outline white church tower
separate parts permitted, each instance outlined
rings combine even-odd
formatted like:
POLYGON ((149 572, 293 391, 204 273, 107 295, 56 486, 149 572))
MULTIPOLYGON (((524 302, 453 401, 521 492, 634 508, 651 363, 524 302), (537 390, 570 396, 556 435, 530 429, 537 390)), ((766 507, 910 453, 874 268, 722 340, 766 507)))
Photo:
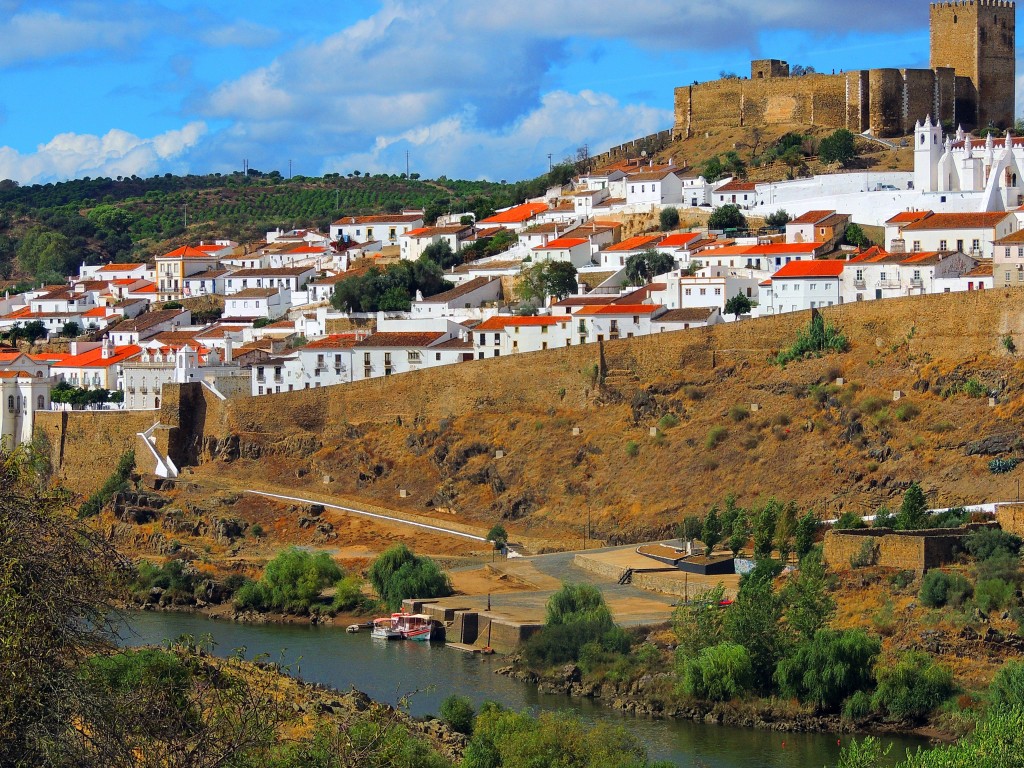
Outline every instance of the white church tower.
POLYGON ((922 125, 919 121, 915 127, 915 165, 914 184, 915 190, 922 192, 931 192, 938 191, 938 171, 939 163, 944 151, 941 123, 937 119, 933 125, 930 114, 922 125))

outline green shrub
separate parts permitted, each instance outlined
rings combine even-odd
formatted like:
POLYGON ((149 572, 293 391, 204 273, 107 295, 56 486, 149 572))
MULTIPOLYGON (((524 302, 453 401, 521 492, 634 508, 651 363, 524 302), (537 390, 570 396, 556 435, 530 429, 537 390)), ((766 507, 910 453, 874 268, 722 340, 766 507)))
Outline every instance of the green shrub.
POLYGON ((978 580, 998 579, 1015 585, 1021 583, 1021 561, 1018 556, 1008 553, 997 553, 985 560, 977 561, 975 568, 975 573, 978 580))
POLYGON ((987 394, 987 390, 981 382, 974 378, 970 378, 961 386, 961 392, 971 398, 979 398, 983 397, 987 394))
POLYGON ((1007 608, 1014 601, 1016 589, 1014 585, 1000 579, 987 579, 978 581, 975 591, 975 601, 979 609, 986 614, 1007 608))
POLYGON ((1016 347, 1015 343, 1011 334, 1005 334, 1002 339, 1002 344, 1008 353, 1013 354, 1016 352, 1016 347))
POLYGON ((926 607, 939 608, 947 604, 957 607, 970 597, 973 591, 969 582, 963 577, 958 574, 949 574, 939 570, 931 570, 926 573, 923 579, 919 593, 919 598, 926 607))
POLYGON ((895 408, 894 414, 897 420, 901 422, 908 422, 917 417, 920 413, 920 409, 912 403, 908 402, 903 402, 895 408))
POLYGON ((941 434, 955 431, 956 427, 951 421, 939 421, 932 424, 929 428, 933 433, 941 434))
POLYGON ((859 407, 862 412, 868 415, 874 415, 884 408, 887 402, 877 396, 868 396, 862 400, 859 407))
POLYGON ((635 441, 629 441, 626 445, 625 451, 627 455, 631 458, 635 458, 639 453, 639 444, 635 441))
POLYGON ((440 705, 439 712, 441 720, 458 733, 468 735, 472 734, 475 711, 469 699, 459 695, 453 694, 445 698, 440 705))
POLYGON ((872 700, 875 709, 894 719, 921 719, 946 700, 955 691, 952 674, 948 669, 936 665, 928 654, 919 652, 906 652, 893 666, 879 667, 876 671, 878 684, 872 700))
POLYGON ((852 511, 847 510, 839 517, 833 527, 837 530, 843 530, 862 529, 866 527, 862 516, 852 511))
MULTIPOLYGON (((866 691, 862 690, 856 692, 847 699, 843 706, 843 718, 849 720, 856 721, 861 720, 869 716, 872 711, 872 699, 871 694, 866 691)), ((865 768, 875 768, 875 763, 872 763, 865 768)))
POLYGON ((728 410, 728 415, 731 420, 738 423, 743 421, 748 418, 750 414, 748 408, 742 405, 734 405, 728 410))
POLYGON ((357 575, 350 574, 338 581, 335 586, 335 593, 331 605, 332 612, 352 612, 369 607, 371 603, 362 592, 362 581, 357 575))
POLYGON ((341 580, 342 571, 327 553, 314 554, 292 547, 278 554, 267 566, 260 581, 247 583, 236 593, 235 604, 238 609, 259 611, 280 610, 286 613, 302 615, 309 613, 312 606, 320 600, 323 589, 341 580))
POLYGON ((964 539, 964 547, 969 554, 978 561, 985 561, 999 555, 1007 555, 1018 556, 1024 546, 1024 542, 1021 538, 1000 529, 992 528, 982 528, 973 532, 964 539))
POLYGON ((920 749, 900 764, 899 768, 997 768, 1020 765, 1020 755, 1024 752, 1024 709, 1001 711, 984 718, 973 732, 951 745, 942 745, 926 751, 920 749))
POLYGON ((262 526, 258 523, 251 525, 250 532, 255 537, 260 538, 264 536, 264 530, 262 526))
POLYGON ((79 511, 79 518, 92 517, 98 515, 104 506, 117 494, 130 490, 129 480, 135 468, 135 455, 133 450, 128 450, 123 453, 119 459, 114 471, 107 479, 101 488, 89 497, 82 505, 79 511))
POLYGON ((705 440, 704 446, 706 450, 712 450, 718 447, 728 436, 728 430, 722 426, 716 426, 710 430, 705 440))
POLYGON ((373 562, 368 571, 368 579, 383 602, 392 610, 399 610, 404 599, 445 597, 452 594, 452 587, 449 577, 432 559, 415 555, 405 544, 396 544, 383 552, 373 562))
POLYGON ((849 342, 839 329, 830 323, 826 322, 820 314, 815 314, 807 327, 800 331, 795 342, 788 348, 778 353, 775 359, 776 364, 784 367, 787 363, 802 359, 813 354, 820 354, 824 352, 846 352, 849 348, 849 342))
POLYGON ((997 710, 1009 710, 1016 709, 1024 712, 1024 661, 1009 661, 1002 666, 993 679, 989 689, 988 698, 990 706, 997 710))
POLYGON ((1005 459, 1001 458, 995 458, 989 461, 988 466, 989 471, 993 474, 1006 474, 1012 472, 1020 464, 1022 460, 1018 458, 1005 459))
POLYGON ((666 413, 659 420, 657 425, 659 429, 666 431, 679 425, 680 421, 678 417, 671 413, 666 413))
POLYGON ((868 636, 863 630, 841 631, 821 629, 814 636, 813 640, 803 642, 788 656, 782 660, 776 668, 775 679, 783 695, 798 698, 801 702, 814 704, 821 711, 839 711, 845 699, 857 692, 869 690, 873 685, 873 664, 881 649, 881 642, 876 638, 868 636))
POLYGON ((695 698, 708 701, 728 701, 740 696, 753 687, 753 669, 750 655, 747 649, 741 645, 730 643, 724 643, 703 649, 698 655, 687 662, 684 673, 683 686, 687 694, 695 698))
POLYGON ((858 553, 850 558, 851 567, 855 569, 874 566, 877 562, 879 553, 879 547, 877 542, 872 538, 868 536, 862 543, 858 553))
POLYGON ((890 577, 890 583, 897 589, 904 589, 914 582, 916 577, 915 572, 908 570, 902 570, 890 577))

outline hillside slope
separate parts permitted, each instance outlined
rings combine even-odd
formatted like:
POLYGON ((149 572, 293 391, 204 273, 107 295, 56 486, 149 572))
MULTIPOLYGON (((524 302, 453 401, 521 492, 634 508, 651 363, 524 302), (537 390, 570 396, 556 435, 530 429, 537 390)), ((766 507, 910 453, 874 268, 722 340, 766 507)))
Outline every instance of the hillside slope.
MULTIPOLYGON (((1021 470, 996 476, 987 469, 991 457, 1016 455, 1024 406, 1024 363, 1004 347, 1008 334, 1024 349, 1020 291, 935 296, 833 307, 823 313, 850 338, 851 351, 779 367, 767 358, 790 343, 809 318, 806 313, 605 344, 571 348, 460 365, 347 386, 218 403, 188 410, 194 423, 182 427, 181 440, 191 446, 196 475, 364 498, 386 507, 487 526, 498 520, 519 534, 576 542, 590 514, 595 538, 621 542, 666 532, 685 514, 701 513, 733 492, 743 505, 772 496, 793 500, 831 516, 848 509, 866 513, 896 498, 911 481, 920 481, 936 505, 1014 498, 1021 470), (997 393, 997 406, 963 389, 997 393), (899 403, 892 403, 894 389, 906 394, 899 403)), ((62 434, 59 419, 43 423, 53 445, 62 445, 62 472, 80 492, 102 479, 84 472, 113 434, 80 428, 73 416, 62 434)), ((131 440, 131 416, 124 416, 126 442, 131 440)))

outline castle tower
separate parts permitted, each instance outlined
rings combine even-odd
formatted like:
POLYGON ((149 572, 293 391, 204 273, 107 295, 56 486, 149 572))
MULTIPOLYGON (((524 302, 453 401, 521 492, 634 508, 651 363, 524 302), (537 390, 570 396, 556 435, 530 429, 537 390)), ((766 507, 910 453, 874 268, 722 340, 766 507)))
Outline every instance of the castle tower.
POLYGON ((932 3, 930 10, 931 34, 931 69, 954 68, 956 76, 956 119, 972 127, 983 127, 991 123, 1001 128, 1013 126, 1015 112, 1015 3, 1010 0, 957 0, 953 2, 932 3))

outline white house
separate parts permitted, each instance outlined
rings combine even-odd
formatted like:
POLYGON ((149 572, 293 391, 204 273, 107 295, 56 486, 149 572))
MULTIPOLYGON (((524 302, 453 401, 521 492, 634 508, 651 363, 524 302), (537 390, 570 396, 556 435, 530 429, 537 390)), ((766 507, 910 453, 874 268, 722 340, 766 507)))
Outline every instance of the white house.
POLYGON ((817 260, 813 261, 794 261, 784 266, 772 276, 770 284, 761 286, 757 315, 767 315, 798 311, 842 304, 841 279, 846 262, 837 260, 817 260))
POLYGON ((712 205, 712 193, 714 185, 709 182, 702 176, 688 176, 680 178, 681 184, 682 205, 693 207, 700 207, 712 205))
POLYGON ((652 322, 652 332, 657 333, 670 332, 707 327, 725 322, 720 307, 700 307, 669 310, 657 316, 652 322))
POLYGON ((63 380, 72 386, 85 388, 114 390, 121 389, 123 385, 122 363, 141 354, 141 347, 135 344, 115 346, 113 340, 108 336, 100 343, 72 343, 70 356, 53 364, 50 369, 54 377, 63 380))
POLYGON ((626 181, 626 205, 650 205, 670 206, 683 204, 683 187, 682 182, 675 168, 668 167, 658 170, 654 170, 630 175, 626 181))
POLYGON ((792 220, 786 224, 786 242, 790 244, 807 243, 813 243, 820 244, 823 250, 833 250, 844 236, 852 217, 847 214, 840 214, 833 210, 822 210, 818 211, 810 211, 792 220))
POLYGON ((634 236, 616 244, 610 245, 600 251, 600 266, 605 269, 611 269, 618 270, 625 266, 630 257, 644 252, 650 249, 657 249, 658 245, 664 238, 659 234, 634 236))
POLYGON ((481 307, 485 304, 499 301, 501 297, 501 280, 496 278, 476 277, 469 281, 458 285, 450 290, 430 297, 426 299, 418 298, 411 304, 411 317, 455 317, 462 311, 481 307))
POLYGON ((386 246, 399 246, 399 238, 411 230, 420 228, 424 226, 423 211, 404 211, 400 214, 392 214, 352 217, 344 217, 332 223, 330 227, 330 236, 333 241, 352 241, 362 243, 380 241, 386 246))
POLYGON ((198 348, 188 344, 167 346, 156 341, 145 344, 140 355, 122 363, 124 386, 125 410, 158 410, 162 404, 162 386, 176 383, 205 382, 226 397, 235 394, 249 394, 249 371, 230 361, 223 361, 217 349, 198 348))
POLYGON ((410 372, 434 366, 436 360, 432 354, 433 348, 452 338, 452 334, 441 331, 401 331, 397 332, 378 332, 354 344, 352 350, 352 377, 355 381, 410 372))
POLYGON ((586 189, 571 193, 568 197, 572 201, 574 208, 574 212, 581 218, 585 219, 593 216, 595 207, 609 198, 609 192, 607 188, 600 188, 596 189, 586 189))
POLYGON ((757 205, 758 198, 757 185, 752 182, 746 182, 730 179, 713 190, 711 195, 714 207, 721 207, 727 205, 735 205, 743 209, 751 209, 757 205))
MULTIPOLYGON (((478 223, 481 228, 496 227, 502 227, 510 229, 518 233, 537 223, 536 218, 550 209, 546 203, 525 203, 500 211, 492 216, 483 219, 478 223)), ((569 217, 576 217, 575 208, 569 217)))
POLYGON ((128 279, 147 280, 153 281, 155 274, 155 270, 144 263, 112 263, 104 265, 82 266, 79 273, 82 280, 96 280, 111 281, 128 279))
POLYGON ((551 261, 569 262, 578 268, 592 264, 592 248, 589 238, 569 236, 550 241, 545 245, 532 248, 531 255, 534 262, 551 261))
POLYGON ((474 230, 472 226, 457 224, 453 225, 417 228, 399 236, 400 255, 402 259, 413 261, 419 259, 427 248, 437 243, 446 242, 453 253, 457 253, 468 238, 473 234, 474 230))
POLYGON ((1024 229, 1018 229, 1017 231, 999 240, 994 243, 993 266, 994 281, 995 287, 1024 287, 1024 229))
POLYGON ((133 319, 120 323, 112 328, 110 335, 112 342, 117 346, 133 344, 140 344, 144 341, 162 332, 171 331, 188 326, 191 322, 191 311, 183 309, 171 309, 167 310, 153 310, 142 314, 133 319))
POLYGON ((972 271, 978 265, 976 260, 962 253, 950 252, 889 253, 875 247, 845 262, 845 268, 842 275, 842 295, 844 303, 946 292, 946 288, 953 288, 948 280, 960 278, 972 271))
POLYGON ((704 267, 697 276, 689 276, 679 270, 659 277, 660 284, 650 292, 650 301, 662 305, 670 310, 679 309, 716 308, 723 313, 728 300, 738 294, 742 294, 753 302, 758 302, 758 278, 738 275, 725 268, 717 267, 704 267))
POLYGON ((249 321, 262 318, 274 320, 285 315, 290 307, 291 292, 286 288, 247 288, 231 295, 226 298, 223 318, 227 321, 249 321))
POLYGON ((658 317, 666 312, 664 306, 657 304, 611 304, 606 306, 590 306, 581 308, 573 317, 575 326, 571 331, 581 343, 591 343, 649 335, 655 332, 654 324, 658 317))
POLYGON ((568 346, 572 343, 571 333, 574 322, 573 317, 563 316, 524 316, 494 315, 472 329, 473 344, 477 359, 481 359, 528 352, 540 351, 568 346))
POLYGON ((12 448, 18 444, 31 442, 34 437, 34 419, 37 412, 48 410, 50 406, 50 391, 52 382, 49 377, 37 377, 30 373, 24 371, 0 368, 0 447, 12 448))
POLYGON ((297 266, 293 267, 246 269, 238 270, 226 276, 224 290, 227 297, 250 288, 276 288, 285 289, 292 293, 303 291, 307 283, 316 276, 316 269, 312 266, 297 266))
POLYGON ((226 269, 212 269, 205 272, 199 273, 185 277, 183 281, 183 292, 186 297, 196 297, 208 295, 224 295, 226 288, 226 278, 233 273, 226 269))
POLYGON ((890 227, 891 218, 886 226, 887 238, 886 247, 891 252, 959 251, 977 259, 981 258, 990 259, 994 257, 994 243, 1007 237, 1017 229, 1017 218, 1010 212, 963 213, 928 213, 908 223, 896 223, 890 227))

